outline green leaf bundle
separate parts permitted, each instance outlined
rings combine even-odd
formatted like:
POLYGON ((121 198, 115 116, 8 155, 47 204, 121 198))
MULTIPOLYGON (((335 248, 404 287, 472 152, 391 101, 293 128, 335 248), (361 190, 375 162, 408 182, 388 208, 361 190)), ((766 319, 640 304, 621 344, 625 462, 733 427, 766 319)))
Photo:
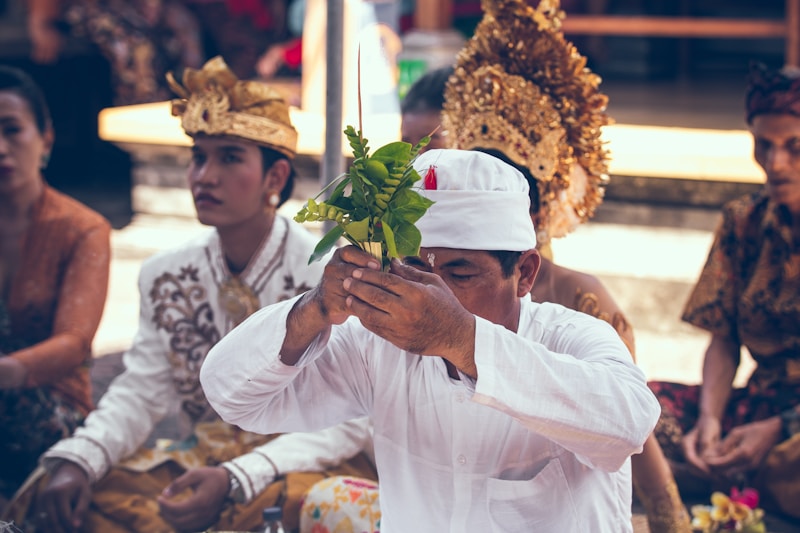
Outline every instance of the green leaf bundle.
POLYGON ((433 203, 413 189, 413 185, 422 178, 411 165, 421 149, 430 142, 430 137, 425 137, 416 145, 404 142, 393 142, 380 147, 371 156, 367 139, 352 126, 347 126, 344 132, 353 152, 354 160, 347 172, 334 180, 313 199, 309 199, 293 219, 299 222, 328 220, 337 224, 320 241, 309 259, 309 263, 321 259, 333 248, 341 237, 379 258, 384 269, 388 269, 391 259, 418 255, 421 241, 421 235, 415 224, 433 203), (333 190, 325 201, 317 202, 319 198, 332 186, 333 190))

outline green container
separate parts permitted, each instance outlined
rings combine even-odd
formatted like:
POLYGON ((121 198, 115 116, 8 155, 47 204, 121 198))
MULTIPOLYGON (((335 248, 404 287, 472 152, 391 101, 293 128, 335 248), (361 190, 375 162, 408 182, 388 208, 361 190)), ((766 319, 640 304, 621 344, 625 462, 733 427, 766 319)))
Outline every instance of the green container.
POLYGON ((401 101, 404 99, 406 94, 413 83, 427 72, 428 66, 427 61, 423 59, 406 59, 400 58, 398 61, 399 76, 398 85, 398 95, 401 101))

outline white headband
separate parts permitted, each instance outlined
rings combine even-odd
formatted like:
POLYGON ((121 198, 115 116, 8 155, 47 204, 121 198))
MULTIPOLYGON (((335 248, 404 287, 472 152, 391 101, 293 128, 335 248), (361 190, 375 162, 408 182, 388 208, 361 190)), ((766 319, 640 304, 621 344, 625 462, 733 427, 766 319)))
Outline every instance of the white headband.
POLYGON ((530 213, 529 186, 523 175, 516 169, 493 156, 480 152, 447 149, 449 150, 431 150, 419 156, 414 163, 414 167, 422 178, 420 194, 436 202, 416 224, 422 235, 421 247, 439 247, 461 249, 499 251, 527 251, 536 247, 536 235, 530 213))

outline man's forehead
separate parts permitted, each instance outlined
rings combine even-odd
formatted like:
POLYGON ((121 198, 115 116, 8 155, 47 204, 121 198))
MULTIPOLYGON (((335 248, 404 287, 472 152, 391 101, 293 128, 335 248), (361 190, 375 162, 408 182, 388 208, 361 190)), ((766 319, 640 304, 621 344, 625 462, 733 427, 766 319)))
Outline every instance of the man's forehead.
POLYGON ((418 258, 425 263, 430 263, 431 255, 436 258, 435 262, 437 266, 444 266, 445 264, 466 263, 473 263, 482 259, 490 256, 489 252, 477 250, 460 249, 437 247, 421 247, 418 258))
POLYGON ((257 147, 258 145, 251 141, 234 136, 228 135, 209 135, 200 133, 194 136, 194 146, 198 145, 210 148, 212 147, 218 149, 222 148, 231 149, 244 149, 249 146, 257 147))

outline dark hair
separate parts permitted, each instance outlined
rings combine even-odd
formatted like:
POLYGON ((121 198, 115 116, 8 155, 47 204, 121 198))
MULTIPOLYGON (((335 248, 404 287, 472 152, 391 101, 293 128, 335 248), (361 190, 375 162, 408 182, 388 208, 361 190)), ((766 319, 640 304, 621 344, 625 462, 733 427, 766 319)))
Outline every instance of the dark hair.
POLYGON ((34 117, 37 128, 42 135, 52 126, 50 112, 43 94, 40 88, 30 76, 23 71, 19 69, 5 65, 0 65, 0 91, 10 91, 15 93, 26 101, 34 117))
POLYGON ((537 182, 530 172, 526 167, 517 164, 512 161, 503 153, 495 149, 488 149, 477 147, 472 150, 482 152, 495 157, 515 168, 522 173, 529 185, 530 213, 531 215, 538 213, 540 206, 537 182))
POLYGON ((488 251, 488 253, 499 261, 504 279, 512 275, 522 253, 518 251, 488 251))
POLYGON ((287 200, 291 198, 295 182, 296 172, 293 164, 286 155, 273 149, 262 146, 259 147, 262 157, 262 172, 264 173, 275 164, 278 160, 284 159, 289 162, 290 172, 285 185, 280 192, 280 201, 277 207, 283 205, 287 200))
POLYGON ((427 72, 413 83, 406 94, 401 104, 401 114, 416 112, 442 112, 444 105, 444 94, 447 81, 454 71, 452 66, 443 67, 427 72))

